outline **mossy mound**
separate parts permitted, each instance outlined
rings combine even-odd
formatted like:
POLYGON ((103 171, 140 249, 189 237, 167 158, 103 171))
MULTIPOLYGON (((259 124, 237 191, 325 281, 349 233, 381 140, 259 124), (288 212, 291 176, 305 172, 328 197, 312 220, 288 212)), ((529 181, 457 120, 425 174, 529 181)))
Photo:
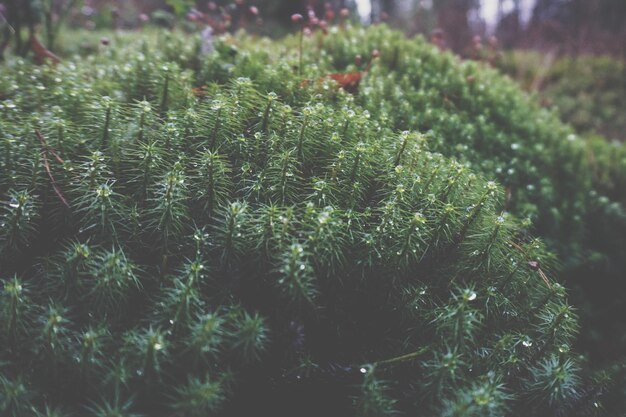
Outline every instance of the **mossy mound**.
POLYGON ((323 81, 307 87, 293 69, 291 56, 270 66, 269 51, 281 47, 259 42, 255 53, 238 52, 226 41, 218 43, 218 53, 202 61, 194 44, 165 34, 158 49, 145 42, 125 42, 82 60, 41 67, 18 61, 2 69, 0 188, 0 260, 3 285, 0 308, 0 407, 7 416, 77 414, 171 416, 240 415, 376 415, 473 416, 585 414, 603 390, 579 372, 582 359, 570 349, 578 321, 562 287, 554 279, 555 257, 527 233, 529 224, 505 213, 504 189, 464 164, 427 148, 437 148, 437 135, 406 131, 379 112, 359 106, 353 96, 323 81))
MULTIPOLYGON (((362 78, 355 101, 385 126, 393 130, 415 130, 429 135, 429 149, 455 158, 474 170, 498 179, 507 189, 507 210, 533 220, 536 232, 552 242, 566 264, 576 267, 586 262, 590 254, 607 255, 599 234, 615 239, 624 255, 623 237, 626 172, 626 150, 622 145, 588 141, 576 136, 571 128, 561 123, 555 113, 540 107, 534 98, 523 93, 516 84, 483 64, 472 61, 463 61, 449 53, 443 53, 420 38, 409 39, 383 25, 370 28, 335 28, 327 37, 320 33, 305 42, 303 77, 313 80, 335 73, 350 73, 364 68, 372 51, 380 50, 380 57, 362 78), (603 211, 613 212, 612 218, 615 229, 595 229, 595 218, 603 211), (354 65, 355 57, 364 57, 360 65, 354 65)), ((273 71, 249 68, 248 57, 253 56, 255 61, 264 60, 270 68, 284 57, 298 55, 297 39, 287 39, 283 44, 277 43, 269 50, 254 51, 245 41, 241 46, 242 52, 231 60, 236 68, 251 78, 268 77, 273 71)), ((607 261, 622 266, 617 256, 609 256, 607 261)), ((285 82, 281 93, 285 94, 294 87, 285 82)))
POLYGON ((429 150, 454 158, 468 168, 488 178, 496 178, 505 188, 504 209, 532 222, 531 232, 545 239, 551 249, 558 253, 568 284, 576 289, 575 294, 585 320, 583 339, 585 347, 600 362, 622 356, 626 349, 624 340, 612 336, 626 331, 614 318, 626 313, 626 304, 620 298, 626 264, 626 149, 623 143, 611 143, 599 137, 581 137, 560 121, 556 112, 541 107, 535 97, 523 93, 515 83, 483 63, 463 60, 449 53, 444 53, 421 38, 407 39, 400 33, 381 25, 365 29, 356 27, 334 28, 326 35, 319 33, 304 39, 302 76, 299 76, 299 35, 274 43, 243 37, 218 41, 218 53, 206 60, 196 72, 196 84, 201 85, 215 79, 226 80, 234 76, 245 76, 269 87, 291 102, 299 102, 303 90, 334 100, 345 93, 331 77, 361 71, 361 79, 353 99, 386 129, 418 131, 426 136, 429 150), (367 73, 363 72, 376 49, 380 54, 367 73))

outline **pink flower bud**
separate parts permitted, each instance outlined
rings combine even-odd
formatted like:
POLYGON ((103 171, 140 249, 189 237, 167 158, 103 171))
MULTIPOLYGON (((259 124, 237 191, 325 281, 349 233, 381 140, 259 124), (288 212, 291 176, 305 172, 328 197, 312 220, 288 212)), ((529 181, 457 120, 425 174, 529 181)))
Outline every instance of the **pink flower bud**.
POLYGON ((342 8, 340 11, 340 15, 342 18, 346 18, 348 17, 350 13, 348 8, 342 8))
POLYGON ((250 6, 249 8, 249 12, 253 15, 257 16, 259 13, 259 11, 257 7, 255 6, 250 6))
POLYGON ((298 23, 302 21, 303 20, 303 16, 301 14, 297 13, 292 15, 291 16, 291 21, 294 23, 298 23))
POLYGON ((380 52, 376 49, 375 48, 372 52, 372 58, 378 58, 380 56, 380 52))

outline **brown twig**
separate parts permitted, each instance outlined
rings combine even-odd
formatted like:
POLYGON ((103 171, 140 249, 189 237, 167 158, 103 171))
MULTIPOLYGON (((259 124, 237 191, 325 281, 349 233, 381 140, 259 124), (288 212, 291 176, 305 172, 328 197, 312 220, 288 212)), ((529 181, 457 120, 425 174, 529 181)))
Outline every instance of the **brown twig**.
POLYGON ((50 149, 48 145, 40 131, 36 130, 35 133, 40 142, 42 146, 42 155, 44 166, 50 180, 55 193, 61 201, 67 208, 71 208, 59 187, 56 182, 52 174, 49 163, 48 158, 48 153, 52 153, 55 158, 59 163, 63 164, 63 161, 54 150, 50 149))
POLYGON ((369 364, 374 366, 381 365, 389 365, 407 361, 413 360, 421 356, 433 348, 430 346, 425 346, 418 350, 410 353, 388 359, 382 360, 369 364))
POLYGON ((30 42, 31 48, 35 56, 35 61, 39 64, 44 64, 47 60, 51 60, 52 64, 57 64, 61 62, 61 59, 56 55, 50 51, 42 44, 34 33, 31 33, 30 38, 30 42))
POLYGON ((540 267, 539 262, 532 259, 524 249, 524 248, 512 241, 511 240, 511 245, 522 253, 526 258, 529 267, 533 270, 537 271, 540 276, 547 286, 548 288, 552 289, 549 279, 540 267))

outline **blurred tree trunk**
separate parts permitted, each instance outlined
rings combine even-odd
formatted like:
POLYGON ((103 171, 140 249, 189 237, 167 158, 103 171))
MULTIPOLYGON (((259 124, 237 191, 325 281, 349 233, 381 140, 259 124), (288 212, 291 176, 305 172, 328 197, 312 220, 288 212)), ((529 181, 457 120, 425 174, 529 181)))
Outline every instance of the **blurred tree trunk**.
POLYGON ((377 22, 383 20, 393 15, 395 8, 396 4, 395 0, 371 0, 371 22, 377 22))
POLYGON ((22 28, 22 11, 20 7, 18 7, 18 0, 8 0, 6 6, 7 4, 7 23, 12 26, 14 30, 13 35, 9 30, 6 34, 9 40, 12 35, 15 39, 15 53, 20 54, 23 49, 22 28))
POLYGON ((19 10, 16 6, 16 0, 8 0, 5 5, 4 16, 6 23, 3 33, 3 38, 2 43, 0 46, 0 60, 4 60, 4 53, 10 42, 12 37, 15 37, 16 47, 16 51, 22 49, 21 24, 21 19, 19 10))
POLYGON ((77 0, 46 0, 42 2, 43 10, 43 18, 44 22, 47 48, 52 51, 54 51, 56 38, 61 27, 72 9, 75 8, 78 2, 77 0))
POLYGON ((471 9, 480 5, 476 0, 440 0, 432 3, 436 10, 438 23, 440 28, 444 31, 446 44, 452 49, 456 51, 462 51, 470 42, 472 38, 472 33, 469 26, 468 15, 471 9))
POLYGON ((590 3, 595 3, 595 1, 586 0, 588 5, 583 4, 582 0, 573 0, 570 7, 571 13, 570 23, 571 27, 571 31, 570 40, 572 45, 571 54, 576 61, 581 49, 581 44, 584 38, 584 34, 587 30, 587 25, 584 24, 585 16, 590 3))
POLYGON ((14 0, 13 3, 17 13, 17 16, 20 22, 20 34, 23 23, 25 23, 28 30, 28 37, 26 42, 22 42, 21 35, 19 42, 21 46, 16 46, 16 51, 18 55, 25 56, 28 52, 30 48, 30 40, 35 34, 36 17, 32 5, 32 1, 20 0, 14 0))
POLYGON ((522 29, 521 24, 520 0, 515 0, 513 3, 513 9, 506 14, 503 6, 504 0, 499 0, 497 22, 496 35, 501 46, 505 48, 512 48, 517 47, 522 37, 521 34, 522 29))

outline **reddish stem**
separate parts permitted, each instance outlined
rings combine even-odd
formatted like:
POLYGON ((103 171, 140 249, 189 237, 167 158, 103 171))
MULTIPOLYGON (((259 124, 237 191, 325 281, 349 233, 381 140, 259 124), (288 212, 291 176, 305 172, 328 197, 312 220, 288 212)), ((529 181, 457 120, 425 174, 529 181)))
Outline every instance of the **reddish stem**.
POLYGON ((42 146, 42 155, 44 166, 50 180, 55 193, 61 201, 67 208, 71 208, 59 187, 58 186, 52 174, 49 163, 48 158, 48 152, 52 153, 55 158, 59 163, 63 164, 63 161, 54 150, 50 149, 43 136, 37 129, 35 132, 42 146))

